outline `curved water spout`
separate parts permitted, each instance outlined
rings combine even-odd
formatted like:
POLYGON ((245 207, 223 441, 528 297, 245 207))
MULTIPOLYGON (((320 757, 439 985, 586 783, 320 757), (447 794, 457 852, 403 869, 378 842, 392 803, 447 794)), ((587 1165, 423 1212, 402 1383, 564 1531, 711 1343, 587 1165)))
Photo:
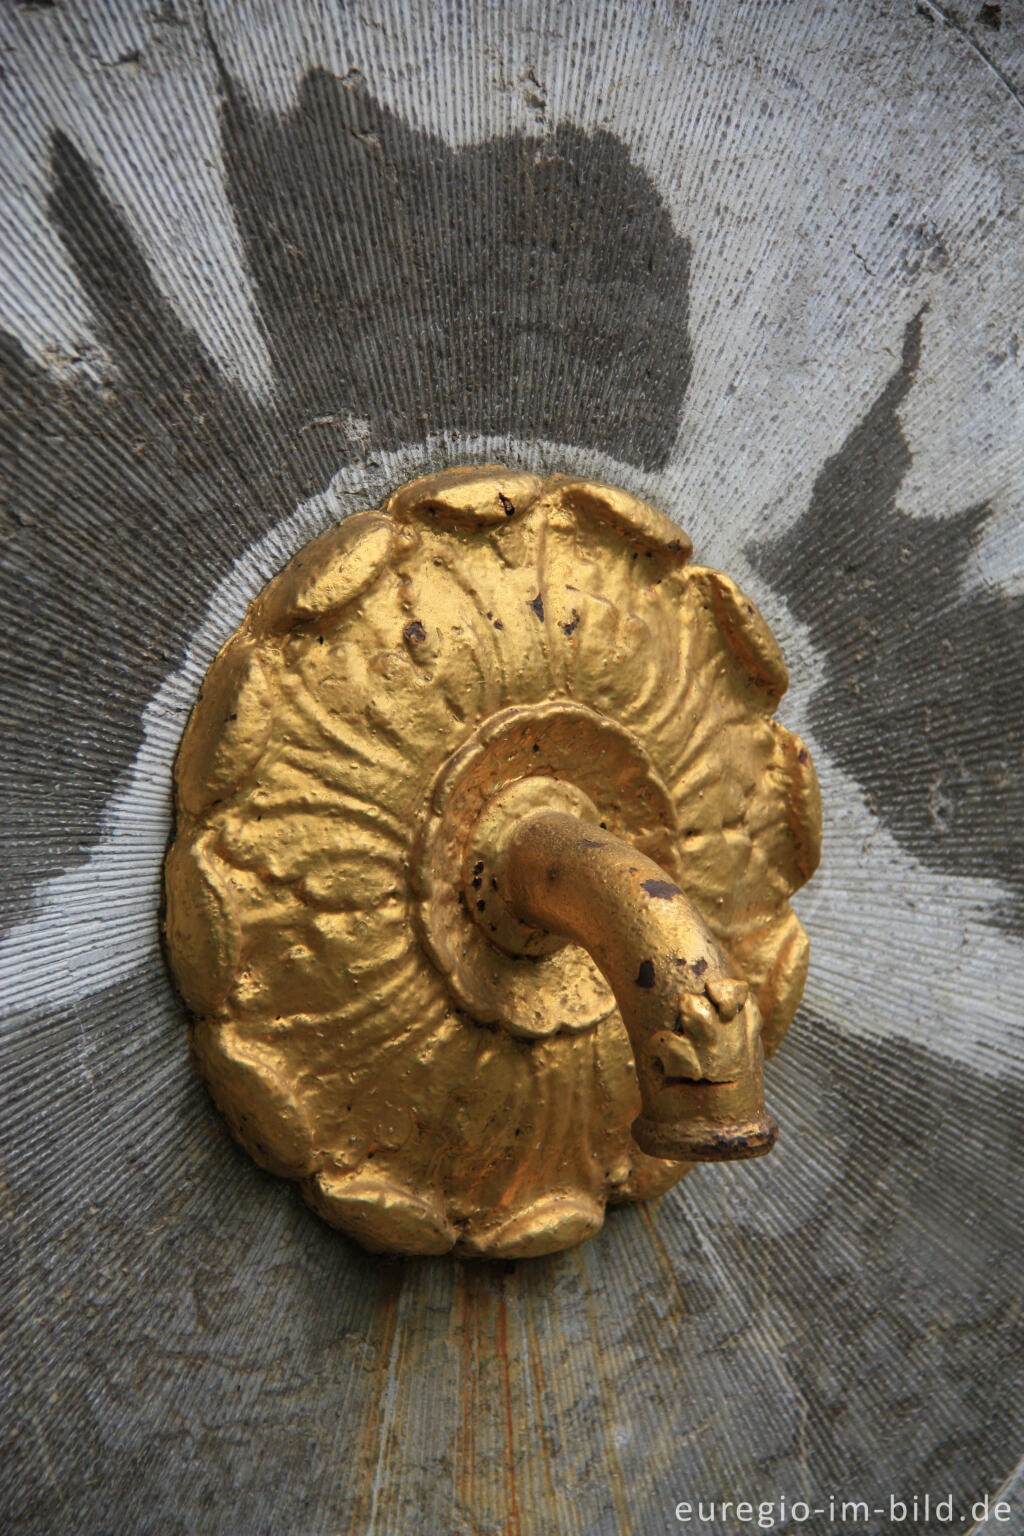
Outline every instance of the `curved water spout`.
POLYGON ((760 1013, 745 981, 730 975, 728 961, 695 906, 656 863, 613 835, 575 816, 543 811, 522 818, 509 840, 502 883, 510 905, 522 921, 585 946, 613 990, 633 1048, 643 1107, 632 1129, 640 1149, 660 1158, 706 1160, 750 1158, 770 1151, 778 1129, 764 1105, 760 1013))

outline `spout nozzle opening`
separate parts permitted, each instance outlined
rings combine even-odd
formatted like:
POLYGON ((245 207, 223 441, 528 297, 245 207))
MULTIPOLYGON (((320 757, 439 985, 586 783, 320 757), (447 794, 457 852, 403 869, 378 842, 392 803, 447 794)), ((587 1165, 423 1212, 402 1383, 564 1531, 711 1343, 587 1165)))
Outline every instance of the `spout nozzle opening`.
POLYGON ((749 1121, 728 1123, 691 1119, 676 1123, 659 1121, 641 1115, 632 1125, 633 1138, 642 1151, 656 1157, 681 1161, 734 1161, 762 1156, 771 1151, 778 1137, 778 1124, 770 1113, 764 1112, 749 1121))

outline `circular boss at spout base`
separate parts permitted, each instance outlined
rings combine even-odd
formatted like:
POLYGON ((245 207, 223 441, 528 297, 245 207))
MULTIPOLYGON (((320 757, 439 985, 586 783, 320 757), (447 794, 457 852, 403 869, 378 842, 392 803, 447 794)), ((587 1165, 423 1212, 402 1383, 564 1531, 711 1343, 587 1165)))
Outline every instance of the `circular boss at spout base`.
POLYGON ((488 719, 442 767, 431 790, 430 809, 416 842, 412 863, 413 887, 420 897, 416 915, 425 946, 462 1009, 481 1022, 498 1023, 520 1038, 535 1039, 590 1029, 616 1009, 611 990, 586 951, 521 924, 503 902, 500 852, 503 840, 518 817, 536 809, 564 810, 609 829, 678 875, 678 834, 672 800, 640 743, 618 724, 577 703, 551 702, 510 708, 488 719))

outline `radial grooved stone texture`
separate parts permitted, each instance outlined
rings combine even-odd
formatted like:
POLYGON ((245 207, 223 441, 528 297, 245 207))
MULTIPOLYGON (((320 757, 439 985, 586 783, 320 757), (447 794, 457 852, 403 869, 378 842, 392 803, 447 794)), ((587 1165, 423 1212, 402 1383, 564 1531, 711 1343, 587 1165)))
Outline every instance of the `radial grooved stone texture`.
MULTIPOLYGON (((1024 600, 1024 19, 1006 0, 891 0, 883 5, 451 3, 84 0, 5 8, 0 24, 2 502, 2 906, 5 1441, 2 1524, 19 1536, 220 1533, 650 1536, 679 1529, 677 1502, 717 1503, 704 1530, 737 1530, 721 1500, 769 1501, 777 1531, 853 1529, 791 1515, 794 1501, 866 1500, 871 1536, 890 1530, 888 1499, 950 1496, 963 1531, 976 1499, 1007 1500, 1011 1517, 982 1529, 1024 1531, 1021 1389, 1022 608, 1024 600), (469 461, 613 482, 661 508, 693 538, 696 561, 736 576, 780 640, 792 678, 779 718, 806 739, 822 781, 826 833, 820 874, 795 904, 812 942, 806 1004, 765 1076, 783 1139, 759 1164, 701 1168, 655 1205, 612 1211, 601 1236, 574 1253, 504 1265, 370 1259, 238 1152, 187 1063, 185 1019, 158 950, 158 906, 174 751, 203 674, 250 601, 304 543, 418 475, 469 461)), ((935 1529, 909 1510, 901 1531, 935 1529)))

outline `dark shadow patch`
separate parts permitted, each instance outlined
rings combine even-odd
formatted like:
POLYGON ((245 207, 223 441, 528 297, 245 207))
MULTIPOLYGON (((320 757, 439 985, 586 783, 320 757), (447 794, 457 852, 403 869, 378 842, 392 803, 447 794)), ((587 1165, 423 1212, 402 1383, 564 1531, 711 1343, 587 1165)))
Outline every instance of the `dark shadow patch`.
MULTIPOLYGON (((767 1070, 768 1093, 790 1144, 787 1159, 767 1159, 759 1179, 723 1209, 715 1234, 744 1297, 759 1298, 751 1328, 770 1327, 781 1340, 780 1360, 805 1410, 800 1421, 816 1424, 812 1488, 838 1488, 887 1508, 889 1494, 941 1488, 962 1509, 1004 1480, 1013 1468, 1024 1427, 1024 1318, 1020 1309, 1019 1249, 1024 1200, 1024 1144, 1020 1103, 1006 1058, 1002 1077, 989 1077, 905 1039, 858 1040, 803 1009, 785 1047, 767 1070), (830 1171, 808 1201, 807 1165, 830 1171), (777 1217, 802 1213, 782 1232, 777 1217)), ((934 1525, 911 1518, 900 1528, 920 1534, 934 1525)), ((798 1431, 790 1451, 797 1465, 803 1452, 798 1431)), ((787 1467, 777 1481, 792 1487, 787 1467)))
MULTIPOLYGON (((776 1531, 936 1533, 941 1525, 909 1515, 905 1522, 830 1523, 790 1519, 790 1505, 798 1496, 826 1509, 830 1495, 888 1510, 888 1499, 950 1492, 958 1515, 1013 1474, 1024 1429, 1024 1320, 1020 1305, 1020 1235, 1024 1206, 1024 1136, 1010 1053, 992 1078, 907 1039, 852 1037, 804 1009, 766 1074, 767 1100, 783 1125, 779 1148, 756 1164, 696 1169, 652 1211, 661 1253, 643 1251, 641 1212, 619 1217, 634 1230, 618 1249, 614 1218, 594 1247, 588 1270, 610 1280, 609 1304, 625 1283, 635 1306, 591 1303, 607 1358, 632 1362, 615 1380, 643 1450, 619 1469, 638 1531, 659 1530, 684 1485, 706 1500, 743 1497, 776 1502, 785 1490, 788 1512, 776 1531)), ((878 1015, 884 1030, 887 1004, 880 988, 878 1015)))
POLYGON ((101 382, 58 383, 8 337, 0 337, 4 470, 9 490, 1 562, 0 618, 5 639, 2 685, 5 746, 0 763, 6 884, 5 921, 16 918, 34 881, 82 860, 97 834, 104 803, 139 749, 143 706, 180 657, 212 586, 246 545, 327 481, 343 456, 338 443, 298 436, 295 414, 265 412, 224 379, 160 295, 121 216, 107 203, 94 172, 64 136, 54 140, 51 212, 92 306, 97 335, 115 360, 115 371, 101 382))
MULTIPOLYGON (((5 1272, 16 1280, 5 1299, 0 1357, 16 1423, 39 1423, 58 1399, 62 1410, 46 1420, 45 1434, 14 1433, 4 1471, 5 1529, 42 1533, 75 1529, 163 1536, 213 1521, 229 1528, 302 1530, 308 1517, 308 1481, 294 1475, 317 1432, 295 1395, 311 1401, 307 1361, 334 1359, 341 1377, 357 1372, 379 1325, 394 1271, 318 1219, 302 1202, 298 1188, 265 1173, 231 1140, 204 1089, 189 1070, 184 1018, 168 1007, 164 968, 156 956, 115 985, 78 1003, 19 1014, 0 1087, 0 1148, 4 1164, 5 1272), (251 1370, 238 1351, 256 1350, 281 1382, 280 1410, 291 1423, 262 1436, 262 1409, 249 1423, 260 1444, 237 1509, 220 1519, 224 1446, 217 1425, 237 1415, 251 1370), (199 1423, 202 1402, 210 1410, 193 1478, 177 1475, 185 1422, 199 1423), (260 1315, 260 1343, 243 1343, 254 1306, 260 1315), (69 1489, 81 1490, 76 1513, 69 1517, 69 1489)), ((358 1457, 357 1416, 344 1430, 347 1456, 358 1457)))
POLYGON ((403 123, 371 99, 364 86, 313 74, 288 115, 260 115, 224 75, 223 140, 228 180, 277 380, 273 402, 262 406, 224 378, 157 289, 130 229, 107 199, 94 170, 62 134, 54 137, 49 211, 90 302, 97 337, 114 361, 109 378, 58 381, 8 337, 0 338, 3 389, 0 446, 8 492, 0 557, 0 613, 6 652, 0 671, 5 924, 25 914, 33 884, 86 858, 115 782, 138 753, 143 706, 177 662, 214 586, 240 552, 351 461, 350 417, 369 418, 373 447, 390 447, 445 428, 567 441, 653 468, 665 463, 677 431, 690 369, 687 306, 689 256, 652 184, 613 135, 565 127, 544 140, 519 134, 458 150, 403 123))
POLYGON ((997 921, 1016 925, 1024 914, 1024 711, 1021 707, 1021 679, 1024 674, 1024 600, 989 591, 961 592, 966 562, 990 509, 979 504, 948 520, 911 517, 896 511, 896 496, 912 461, 897 414, 916 377, 921 351, 921 314, 906 326, 901 364, 869 411, 817 477, 808 510, 786 534, 767 546, 747 550, 755 566, 781 591, 827 661, 827 682, 810 703, 814 732, 864 789, 870 806, 907 851, 943 873, 998 879, 1014 897, 1008 908, 995 913, 997 921))
POLYGON ((664 465, 677 434, 692 364, 687 319, 690 245, 677 235, 655 187, 613 135, 564 125, 545 138, 515 134, 453 151, 442 139, 413 128, 373 99, 360 75, 339 79, 317 70, 304 80, 295 109, 280 117, 260 115, 222 69, 227 185, 247 250, 277 376, 312 415, 346 408, 370 419, 376 443, 390 446, 442 428, 550 439, 591 447, 651 469, 664 465))

